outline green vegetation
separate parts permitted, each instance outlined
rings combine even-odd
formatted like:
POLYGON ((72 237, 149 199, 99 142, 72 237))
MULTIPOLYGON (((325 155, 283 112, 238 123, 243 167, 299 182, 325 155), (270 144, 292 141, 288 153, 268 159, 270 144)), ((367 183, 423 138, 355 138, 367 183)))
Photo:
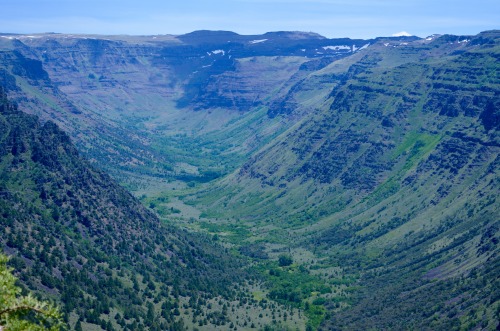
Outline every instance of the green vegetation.
POLYGON ((6 330, 21 331, 26 331, 49 330, 53 331, 60 330, 63 326, 63 322, 59 310, 51 304, 37 299, 30 294, 23 296, 19 287, 15 284, 17 280, 12 274, 12 269, 7 266, 8 258, 0 252, 0 327, 6 330))
MULTIPOLYGON (((0 52, 0 82, 16 99, 20 108, 43 119, 22 113, 0 93, 0 240, 23 287, 60 305, 62 318, 69 329, 108 330, 325 330, 392 329, 495 330, 499 319, 498 279, 499 261, 498 179, 500 84, 498 65, 500 38, 497 30, 473 36, 443 36, 429 40, 414 38, 372 40, 366 49, 356 52, 310 53, 307 45, 344 45, 347 41, 269 34, 274 43, 250 44, 246 36, 201 32, 154 42, 132 36, 121 41, 59 36, 35 38, 28 43, 3 41, 12 48, 0 52), (102 168, 140 198, 140 202, 91 163, 102 168), (50 118, 67 130, 77 146, 52 122, 50 118)), ((349 41, 361 47, 367 41, 349 41)))
POLYGON ((215 234, 219 236, 223 236, 228 242, 235 243, 240 243, 246 239, 250 236, 250 232, 245 225, 231 224, 210 223, 204 222, 199 222, 200 227, 210 233, 215 234))
POLYGON ((283 254, 278 257, 278 263, 280 267, 284 267, 292 265, 293 261, 293 258, 289 255, 287 255, 283 254))
POLYGON ((255 267, 259 272, 266 276, 269 288, 268 298, 284 304, 303 309, 308 319, 307 325, 316 329, 323 320, 326 315, 326 310, 323 305, 327 301, 320 296, 332 293, 332 288, 322 279, 313 275, 304 266, 290 265, 292 264, 282 265, 285 255, 281 255, 278 263, 272 262, 261 263, 255 267))
MULTIPOLYGON (((472 44, 451 55, 453 47, 462 47, 456 41, 444 43, 438 40, 431 45, 418 43, 405 48, 378 46, 354 63, 331 93, 329 102, 269 144, 232 175, 197 193, 192 199, 192 204, 202 209, 207 217, 236 218, 252 232, 246 241, 255 240, 268 244, 263 251, 244 249, 251 256, 273 255, 273 245, 282 245, 307 251, 306 266, 318 259, 327 259, 329 266, 342 267, 339 284, 351 277, 357 281, 344 285, 342 301, 339 296, 322 298, 327 312, 336 311, 323 320, 322 328, 359 329, 371 323, 377 329, 400 327, 405 323, 416 329, 432 324, 437 328, 466 328, 483 324, 492 330, 498 299, 486 295, 479 297, 473 288, 479 285, 466 276, 475 269, 479 279, 488 284, 494 282, 489 270, 498 264, 498 250, 489 245, 485 251, 477 247, 478 239, 487 237, 496 242, 499 236, 486 235, 498 227, 498 201, 494 196, 498 190, 497 165, 499 121, 494 119, 491 104, 497 99, 499 80, 493 73, 497 67, 495 58, 499 53, 498 35, 476 41, 490 50, 484 53, 472 44), (428 289, 434 286, 439 293, 427 303, 446 313, 415 316, 411 311, 421 306, 428 289), (407 308, 405 316, 394 314, 398 306, 407 308), (459 310, 477 319, 459 317, 453 310, 459 310), (461 287, 465 280, 472 288, 461 287), (428 54, 425 60, 418 54, 428 54), (400 293, 416 293, 407 296, 400 293)), ((273 288, 283 301, 300 282, 284 282, 283 287, 273 288)), ((297 90, 310 88, 307 79, 286 96, 287 101, 294 98, 297 90)), ((333 79, 329 67, 321 71, 324 81, 333 79)), ((269 277, 282 284, 273 270, 269 277)), ((301 254, 292 254, 294 262, 301 254)))
MULTIPOLYGON (((2 156, 0 166, 0 224, 2 243, 14 256, 11 263, 19 274, 24 285, 39 294, 48 293, 61 303, 61 313, 66 323, 73 328, 80 326, 114 330, 120 329, 181 330, 187 323, 185 318, 198 319, 201 311, 205 313, 211 299, 227 305, 234 301, 245 302, 252 296, 243 284, 245 280, 251 281, 253 277, 242 269, 245 263, 237 260, 206 236, 189 234, 179 229, 163 224, 151 213, 122 188, 113 183, 109 177, 92 167, 80 157, 66 135, 52 123, 39 124, 36 118, 20 112, 2 96, 0 107, 0 117, 7 133, 0 142, 2 156)), ((223 315, 205 316, 202 322, 207 324, 230 323, 227 310, 223 315)))

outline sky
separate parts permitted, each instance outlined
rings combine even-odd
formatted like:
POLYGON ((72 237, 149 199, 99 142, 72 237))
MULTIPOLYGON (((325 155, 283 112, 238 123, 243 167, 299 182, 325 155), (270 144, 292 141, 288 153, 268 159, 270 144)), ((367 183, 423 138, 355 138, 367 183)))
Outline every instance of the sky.
POLYGON ((355 38, 370 38, 380 36, 389 36, 402 31, 422 37, 437 34, 473 35, 485 30, 500 29, 500 0, 315 0, 136 0, 1 0, 0 11, 0 33, 20 33, 25 34, 49 32, 67 33, 103 34, 155 35, 160 34, 182 34, 198 30, 226 30, 244 34, 260 34, 271 31, 298 31, 315 32, 330 38, 350 37, 355 38))

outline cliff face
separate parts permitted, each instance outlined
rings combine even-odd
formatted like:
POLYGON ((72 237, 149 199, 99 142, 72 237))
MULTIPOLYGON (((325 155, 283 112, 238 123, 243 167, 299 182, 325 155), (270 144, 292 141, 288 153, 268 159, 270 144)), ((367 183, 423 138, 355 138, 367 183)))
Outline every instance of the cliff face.
POLYGON ((52 120, 68 133, 85 157, 110 173, 116 179, 131 184, 129 173, 142 173, 145 177, 183 180, 186 174, 199 181, 210 180, 206 173, 226 173, 238 166, 232 162, 247 156, 290 125, 277 120, 269 122, 263 115, 276 96, 282 96, 298 81, 322 64, 354 54, 372 40, 328 39, 312 34, 282 32, 255 36, 243 36, 231 33, 200 31, 179 37, 167 36, 133 37, 60 35, 56 34, 2 38, 0 46, 0 79, 9 91, 10 96, 22 110, 39 116, 44 120, 52 120), (243 148, 233 148, 234 133, 221 137, 218 130, 237 131, 242 140, 243 148), (186 156, 185 149, 208 149, 216 152, 207 157, 200 154, 186 156), (253 114, 260 109, 263 114, 257 117, 253 114))
MULTIPOLYGON (((415 178, 433 160, 434 176, 446 169, 455 175, 479 153, 485 165, 494 162, 498 146, 498 78, 495 73, 498 48, 498 39, 479 36, 468 41, 469 46, 463 46, 459 37, 454 38, 454 44, 440 39, 395 46, 385 43, 376 44, 355 62, 348 58, 334 62, 298 83, 283 99, 285 104, 294 100, 295 106, 286 111, 288 117, 306 107, 299 94, 312 89, 310 84, 328 80, 333 87, 325 99, 296 125, 256 154, 237 171, 220 185, 249 187, 246 182, 259 182, 262 190, 268 189, 282 192, 283 199, 298 196, 293 192, 300 191, 315 201, 317 210, 323 201, 336 200, 354 204, 367 199, 377 202, 415 178), (346 65, 347 71, 338 68, 346 65)), ((283 213, 297 213, 310 207, 306 205, 291 212, 287 204, 283 204, 283 213)), ((229 206, 246 193, 244 188, 241 194, 224 202, 229 206)), ((267 199, 259 202, 264 209, 258 209, 261 214, 265 214, 267 199)), ((281 110, 289 109, 285 105, 281 110)))

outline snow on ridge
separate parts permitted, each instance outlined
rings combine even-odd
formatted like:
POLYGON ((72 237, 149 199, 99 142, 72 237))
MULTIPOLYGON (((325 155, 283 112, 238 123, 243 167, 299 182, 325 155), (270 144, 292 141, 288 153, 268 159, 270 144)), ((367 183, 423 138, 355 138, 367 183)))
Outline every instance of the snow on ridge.
POLYGON ((433 34, 428 36, 424 39, 427 41, 431 41, 439 37, 441 35, 437 34, 433 34))
POLYGON ((409 37, 413 35, 405 31, 402 31, 397 33, 392 34, 393 37, 409 37))
POLYGON ((14 37, 12 36, 6 36, 2 35, 0 37, 5 38, 10 40, 17 39, 27 39, 25 38, 34 39, 41 38, 44 36, 27 35, 18 35, 14 37))
POLYGON ((327 46, 321 47, 325 50, 342 50, 346 49, 349 50, 352 48, 350 47, 345 45, 342 45, 338 46, 327 46))
POLYGON ((37 39, 45 37, 45 35, 20 35, 19 38, 20 39, 24 38, 33 39, 37 39))
POLYGON ((225 55, 225 51, 220 49, 218 50, 214 50, 211 52, 207 52, 207 53, 210 57, 213 53, 215 55, 219 54, 222 54, 223 56, 225 55))
POLYGON ((362 47, 358 49, 358 51, 361 50, 365 49, 371 44, 369 43, 366 44, 362 46, 362 47))
POLYGON ((262 39, 258 40, 253 40, 248 43, 252 44, 255 44, 264 42, 268 40, 269 39, 262 39))

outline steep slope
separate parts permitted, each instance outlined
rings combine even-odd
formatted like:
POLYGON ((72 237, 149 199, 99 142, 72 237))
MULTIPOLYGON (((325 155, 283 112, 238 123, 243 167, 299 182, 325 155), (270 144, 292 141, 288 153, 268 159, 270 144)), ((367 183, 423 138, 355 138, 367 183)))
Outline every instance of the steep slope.
MULTIPOLYGON (((300 202, 296 209, 288 208, 297 194, 291 194, 299 189, 319 205, 322 195, 332 194, 332 187, 337 187, 337 191, 349 192, 357 198, 347 196, 342 200, 357 203, 370 193, 386 188, 396 179, 402 180, 410 169, 417 165, 421 158, 432 152, 445 137, 452 136, 445 140, 470 135, 481 140, 475 142, 496 152, 498 122, 497 118, 498 88, 496 60, 497 54, 496 39, 488 39, 491 44, 477 45, 473 41, 482 40, 482 36, 466 43, 458 44, 464 37, 454 37, 455 44, 451 46, 444 36, 433 42, 411 44, 392 49, 381 43, 364 53, 360 53, 356 62, 347 57, 311 75, 303 82, 306 90, 310 90, 308 79, 317 82, 319 76, 325 81, 329 79, 333 88, 328 101, 322 101, 309 117, 299 123, 256 154, 233 175, 221 182, 220 187, 242 184, 242 188, 251 186, 253 194, 270 187, 277 196, 291 197, 289 203, 264 199, 259 202, 256 215, 264 216, 268 202, 272 209, 283 207, 280 213, 299 214, 307 204, 300 202)), ((226 196, 218 203, 233 206, 241 212, 237 202, 249 189, 244 189, 236 196, 226 196)), ((289 99, 302 92, 302 85, 298 85, 287 97, 289 99)), ((211 188, 212 199, 216 195, 211 188)), ((370 199, 376 202, 377 195, 370 199)))
POLYGON ((333 297, 325 295, 332 318, 324 327, 335 329, 359 329, 371 324, 375 329, 406 328, 424 329, 469 328, 495 329, 498 316, 499 227, 498 200, 500 79, 499 75, 500 36, 497 30, 474 36, 444 36, 406 43, 382 41, 357 55, 334 62, 305 79, 284 98, 284 107, 277 106, 271 116, 290 116, 300 103, 301 86, 310 91, 311 82, 326 81, 334 84, 327 102, 317 103, 315 111, 257 153, 236 172, 198 195, 195 205, 207 207, 203 216, 232 218, 230 224, 247 224, 249 243, 258 240, 296 249, 307 247, 320 262, 314 268, 327 271, 333 266, 342 267, 344 274, 359 280, 350 282, 351 294, 333 297))
MULTIPOLYGON (((165 330, 184 329, 184 325, 203 324, 207 328, 218 326, 228 328, 230 322, 239 323, 228 314, 228 309, 252 311, 257 304, 244 288, 244 282, 253 278, 242 269, 243 264, 232 257, 208 237, 190 234, 162 223, 130 194, 111 180, 109 176, 91 167, 78 153, 67 135, 51 122, 41 124, 36 117, 21 112, 6 100, 4 93, 0 89, 0 243, 6 252, 14 256, 12 263, 24 286, 59 301, 71 328, 81 323, 87 328, 110 330, 165 330)), ((263 325, 264 321, 256 322, 251 315, 245 322, 263 325)))

